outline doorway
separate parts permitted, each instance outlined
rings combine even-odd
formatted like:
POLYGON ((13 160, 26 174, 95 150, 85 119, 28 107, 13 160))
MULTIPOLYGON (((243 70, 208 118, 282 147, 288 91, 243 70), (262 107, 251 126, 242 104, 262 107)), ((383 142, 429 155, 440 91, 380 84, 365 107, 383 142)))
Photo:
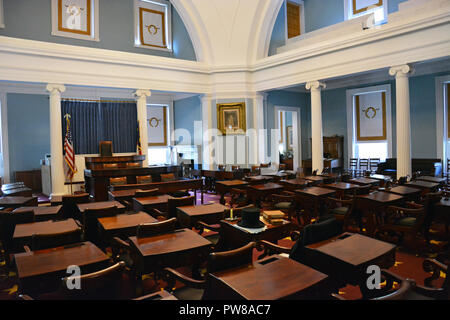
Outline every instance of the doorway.
POLYGON ((301 127, 300 108, 293 107, 275 106, 275 127, 278 135, 276 139, 276 148, 271 148, 279 156, 276 162, 282 164, 286 164, 286 169, 296 171, 301 165, 302 156, 301 153, 301 127))

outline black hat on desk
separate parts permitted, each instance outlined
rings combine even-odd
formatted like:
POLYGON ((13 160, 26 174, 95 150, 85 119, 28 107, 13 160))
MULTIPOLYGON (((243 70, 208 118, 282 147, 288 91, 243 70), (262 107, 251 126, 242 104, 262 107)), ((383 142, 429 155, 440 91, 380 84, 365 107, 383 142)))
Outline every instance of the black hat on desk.
POLYGON ((242 209, 241 215, 241 219, 237 224, 242 227, 251 228, 260 228, 265 226, 265 224, 261 221, 260 220, 260 209, 255 207, 250 207, 252 208, 246 208, 242 209))

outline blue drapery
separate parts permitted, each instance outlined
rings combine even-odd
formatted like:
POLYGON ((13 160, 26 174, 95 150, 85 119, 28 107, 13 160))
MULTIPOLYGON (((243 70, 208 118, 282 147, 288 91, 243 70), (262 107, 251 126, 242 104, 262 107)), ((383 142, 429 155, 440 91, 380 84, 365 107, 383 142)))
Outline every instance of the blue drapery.
POLYGON ((66 133, 66 121, 64 117, 65 114, 70 114, 71 118, 70 120, 74 149, 76 154, 95 154, 99 153, 99 141, 112 141, 113 151, 115 153, 136 152, 137 134, 137 111, 135 102, 116 102, 64 100, 61 103, 63 141, 66 133))

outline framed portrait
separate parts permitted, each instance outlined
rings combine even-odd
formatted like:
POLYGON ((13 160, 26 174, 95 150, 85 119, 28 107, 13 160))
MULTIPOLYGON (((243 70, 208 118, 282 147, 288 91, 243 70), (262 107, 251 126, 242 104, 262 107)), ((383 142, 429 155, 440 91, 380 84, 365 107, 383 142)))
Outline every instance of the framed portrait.
POLYGON ((245 134, 246 128, 245 102, 240 102, 238 103, 217 104, 217 110, 218 128, 224 135, 229 134, 245 134))
POLYGON ((4 20, 4 15, 3 4, 3 0, 0 0, 0 28, 4 28, 5 27, 4 20))
POLYGON ((292 126, 288 126, 287 125, 286 130, 287 146, 288 150, 292 150, 293 148, 293 130, 292 126))
POLYGON ((139 0, 134 0, 135 8, 135 46, 151 49, 171 51, 172 47, 171 42, 171 6, 170 2, 163 0, 156 0, 151 2, 139 0))
POLYGON ((99 41, 99 22, 98 18, 99 14, 99 5, 98 0, 52 0, 52 35, 74 38, 78 39, 95 41, 99 41))
POLYGON ((168 142, 167 117, 167 106, 147 106, 147 122, 148 142, 148 146, 167 146, 168 142))

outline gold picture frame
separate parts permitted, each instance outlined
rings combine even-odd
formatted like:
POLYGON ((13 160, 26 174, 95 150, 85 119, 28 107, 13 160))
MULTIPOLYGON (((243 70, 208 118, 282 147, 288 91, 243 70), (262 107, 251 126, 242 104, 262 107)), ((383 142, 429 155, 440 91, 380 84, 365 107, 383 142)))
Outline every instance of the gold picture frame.
POLYGON ((165 19, 165 13, 163 12, 150 9, 142 7, 139 7, 139 34, 141 45, 152 47, 163 48, 168 48, 166 41, 165 19), (162 26, 162 40, 163 44, 162 46, 156 45, 154 44, 146 43, 144 39, 144 32, 143 17, 145 12, 150 13, 157 14, 161 15, 162 23, 161 28, 162 26))
POLYGON ((246 109, 245 102, 240 102, 236 103, 227 103, 217 104, 217 110, 218 128, 222 133, 223 135, 236 134, 245 134, 246 128, 246 109))
MULTIPOLYGON (((148 146, 166 146, 168 145, 167 140, 167 112, 166 107, 163 107, 163 130, 164 140, 163 142, 153 143, 148 142, 148 146)), ((154 127, 155 125, 158 126, 160 121, 157 121, 159 120, 155 118, 151 118, 147 120, 147 125, 154 127)))
POLYGON ((63 9, 62 0, 58 0, 58 8, 57 6, 58 14, 58 31, 62 32, 73 33, 83 35, 92 36, 92 25, 91 27, 92 18, 91 13, 92 15, 92 1, 90 0, 86 0, 86 31, 73 29, 65 28, 63 27, 62 18, 62 11, 63 9))
POLYGON ((370 6, 358 9, 356 9, 357 4, 356 1, 358 0, 353 0, 352 3, 352 9, 353 15, 359 14, 360 13, 365 12, 370 8, 368 7, 376 6, 374 7, 379 7, 383 6, 383 0, 379 0, 378 3, 376 3, 370 6))
POLYGON ((384 90, 382 93, 382 111, 383 131, 383 135, 378 137, 375 136, 371 137, 361 137, 360 128, 360 106, 359 95, 355 96, 356 117, 357 133, 357 140, 360 141, 382 141, 387 139, 387 131, 386 110, 386 93, 384 90))

